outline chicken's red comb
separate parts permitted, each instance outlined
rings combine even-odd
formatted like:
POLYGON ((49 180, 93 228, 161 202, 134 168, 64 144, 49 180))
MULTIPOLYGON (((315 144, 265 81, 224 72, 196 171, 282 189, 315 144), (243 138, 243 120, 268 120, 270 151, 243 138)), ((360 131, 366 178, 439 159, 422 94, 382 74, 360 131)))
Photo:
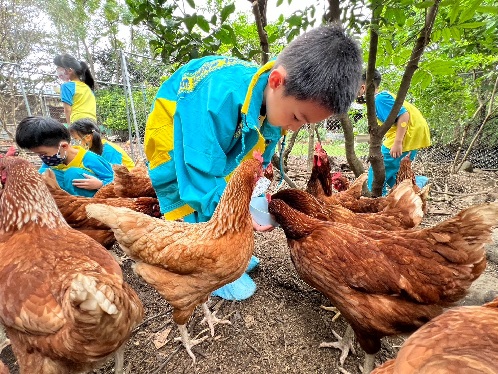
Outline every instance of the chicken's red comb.
POLYGON ((315 151, 319 151, 323 149, 320 142, 317 142, 315 146, 315 151))
POLYGON ((6 153, 5 156, 15 156, 17 150, 15 146, 11 146, 6 153))
POLYGON ((336 172, 332 174, 332 180, 342 177, 342 173, 340 172, 336 172))
POLYGON ((261 152, 257 151, 254 151, 253 154, 254 159, 255 159, 261 162, 262 164, 263 162, 263 158, 261 152))

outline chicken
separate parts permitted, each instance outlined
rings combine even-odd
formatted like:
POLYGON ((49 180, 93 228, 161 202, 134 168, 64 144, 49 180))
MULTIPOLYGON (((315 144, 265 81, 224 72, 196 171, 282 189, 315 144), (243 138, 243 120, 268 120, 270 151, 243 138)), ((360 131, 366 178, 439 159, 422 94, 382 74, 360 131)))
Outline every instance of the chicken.
MULTIPOLYGON (((362 230, 348 225, 317 220, 293 209, 281 200, 272 199, 269 204, 269 211, 284 230, 290 249, 291 258, 300 277, 310 285, 326 295, 351 326, 363 350, 367 353, 364 368, 367 374, 373 367, 373 356, 380 348, 380 339, 385 336, 411 332, 442 312, 443 307, 450 305, 463 297, 473 281, 482 273, 486 265, 484 244, 491 240, 492 226, 498 224, 498 203, 472 207, 461 212, 454 217, 431 228, 420 230, 386 231, 362 230)), ((323 345, 342 349, 341 365, 347 356, 349 344, 344 341, 323 345)))
POLYGON ((139 166, 129 170, 123 165, 113 165, 114 175, 115 173, 114 184, 114 188, 115 192, 118 197, 157 197, 156 193, 152 186, 152 183, 148 174, 148 170, 145 165, 139 166))
POLYGON ((89 203, 101 203, 113 206, 124 207, 158 218, 161 216, 158 200, 151 197, 129 198, 109 198, 105 199, 101 198, 76 196, 70 194, 60 188, 57 183, 55 176, 51 170, 47 169, 43 174, 43 178, 58 207, 67 223, 73 228, 88 235, 108 249, 110 249, 115 242, 114 233, 105 225, 97 220, 88 218, 85 208, 89 203))
POLYGON ((112 198, 121 197, 128 198, 151 197, 156 198, 157 196, 149 177, 147 167, 141 163, 137 163, 136 167, 130 170, 128 170, 125 166, 117 164, 112 165, 114 172, 114 182, 100 188, 94 196, 96 198, 112 198))
POLYGON ((412 168, 412 162, 410 159, 410 153, 409 153, 401 160, 400 165, 398 172, 396 176, 396 182, 395 186, 399 185, 403 180, 408 180, 412 181, 413 188, 415 192, 421 197, 423 204, 422 208, 425 215, 427 211, 427 201, 430 189, 430 185, 425 186, 422 190, 416 183, 416 177, 414 172, 412 168))
POLYGON ((395 360, 391 360, 374 370, 371 374, 407 374, 428 373, 449 374, 498 373, 498 363, 497 359, 498 345, 498 297, 493 301, 482 306, 464 306, 450 309, 421 327, 407 339, 401 347, 395 360))
POLYGON ((332 174, 331 179, 332 186, 333 186, 335 190, 339 192, 347 190, 350 186, 350 182, 347 178, 343 176, 341 172, 337 172, 332 174))
POLYGON ((308 193, 297 189, 287 189, 279 191, 270 198, 275 199, 280 199, 293 208, 312 217, 326 221, 348 224, 358 228, 370 230, 397 230, 413 228, 419 225, 424 216, 422 209, 422 203, 420 199, 414 192, 410 181, 406 180, 386 199, 388 204, 384 210, 378 213, 355 213, 339 205, 329 205, 317 199, 308 193))
POLYGON ((239 278, 244 272, 250 260, 254 247, 254 238, 252 220, 249 210, 251 195, 257 181, 263 175, 262 160, 251 159, 243 162, 235 170, 225 189, 220 201, 212 217, 208 222, 193 224, 171 221, 159 221, 142 214, 123 208, 116 208, 105 205, 87 205, 88 216, 97 219, 111 227, 119 244, 130 257, 136 260, 135 271, 157 290, 173 307, 173 321, 178 324, 181 335, 181 339, 189 355, 195 361, 191 347, 203 340, 191 340, 187 331, 186 324, 193 313, 196 306, 202 304, 212 335, 214 335, 214 324, 220 321, 209 310, 206 303, 211 292, 239 278))
MULTIPOLYGON (((340 205, 356 213, 374 213, 379 212, 385 209, 388 203, 386 197, 370 198, 361 196, 362 192, 363 186, 368 177, 367 173, 362 174, 353 182, 349 188, 334 194, 332 192, 332 178, 330 174, 331 169, 329 160, 325 150, 321 147, 320 143, 316 143, 312 173, 308 182, 306 191, 321 200, 329 204, 336 205, 340 205)), ((427 186, 421 191, 413 181, 413 188, 422 201, 422 206, 424 214, 427 212, 427 199, 430 186, 427 186)), ((339 178, 336 174, 335 184, 338 184, 339 178)), ((410 169, 411 171, 411 164, 409 164, 410 169)), ((405 175, 402 171, 401 175, 405 175)))
POLYGON ((0 316, 0 322, 5 328, 22 374, 74 373, 88 370, 102 363, 112 354, 116 352, 116 372, 123 372, 123 344, 128 340, 133 328, 143 319, 143 307, 136 293, 124 282, 122 272, 118 264, 106 250, 92 239, 68 226, 50 194, 41 176, 29 162, 21 158, 5 157, 0 160, 0 170, 5 177, 2 181, 3 188, 0 198, 0 316))

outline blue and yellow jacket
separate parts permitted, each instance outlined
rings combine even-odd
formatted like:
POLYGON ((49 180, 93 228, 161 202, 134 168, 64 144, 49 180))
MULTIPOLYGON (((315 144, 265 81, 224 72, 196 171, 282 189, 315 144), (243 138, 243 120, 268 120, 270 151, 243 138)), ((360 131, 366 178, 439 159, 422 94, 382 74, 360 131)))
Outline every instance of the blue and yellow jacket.
POLYGON ((134 163, 130 156, 118 145, 103 139, 102 141, 103 145, 102 155, 101 156, 108 161, 111 165, 116 164, 123 165, 129 170, 135 167, 134 163))
POLYGON ((274 64, 273 60, 262 67, 230 57, 210 56, 194 60, 179 69, 160 87, 147 122, 144 143, 152 184, 157 193, 162 212, 169 221, 190 215, 186 220, 197 222, 207 221, 213 214, 232 172, 243 159, 252 157, 253 150, 260 150, 266 165, 270 161, 282 132, 281 128, 273 126, 260 114, 263 103, 263 93, 266 86, 269 73, 274 64))
POLYGON ((88 174, 94 176, 102 181, 104 186, 112 182, 114 178, 114 174, 110 163, 100 156, 79 146, 71 146, 74 148, 78 149, 78 153, 74 159, 68 164, 61 164, 56 166, 50 167, 43 163, 38 172, 43 173, 48 167, 53 170, 59 185, 62 189, 73 195, 91 197, 98 191, 96 190, 87 190, 75 187, 71 184, 74 179, 85 179, 84 174, 88 174))
POLYGON ((62 84, 60 94, 62 102, 71 106, 71 114, 70 119, 71 123, 79 119, 85 118, 89 118, 97 122, 96 111, 96 101, 94 93, 87 84, 81 81, 70 81, 62 84))
MULTIPOLYGON (((402 151, 404 152, 421 149, 431 145, 430 132, 427 122, 419 110, 412 104, 406 101, 405 100, 396 118, 406 112, 409 112, 409 120, 407 124, 407 131, 403 140, 403 146, 402 151)), ((377 119, 379 125, 382 125, 385 121, 390 113, 395 101, 395 96, 387 91, 381 91, 375 97, 375 103, 377 119)), ((396 125, 394 125, 386 132, 383 145, 389 149, 391 149, 394 143, 396 135, 396 125)))

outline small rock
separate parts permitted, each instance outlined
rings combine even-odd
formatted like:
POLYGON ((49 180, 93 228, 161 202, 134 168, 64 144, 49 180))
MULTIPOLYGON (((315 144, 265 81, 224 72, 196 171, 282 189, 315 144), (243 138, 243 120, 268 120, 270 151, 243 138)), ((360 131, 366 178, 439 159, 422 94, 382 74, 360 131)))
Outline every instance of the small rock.
POLYGON ((461 170, 467 172, 473 172, 473 167, 471 163, 472 162, 466 161, 465 160, 459 170, 461 170))

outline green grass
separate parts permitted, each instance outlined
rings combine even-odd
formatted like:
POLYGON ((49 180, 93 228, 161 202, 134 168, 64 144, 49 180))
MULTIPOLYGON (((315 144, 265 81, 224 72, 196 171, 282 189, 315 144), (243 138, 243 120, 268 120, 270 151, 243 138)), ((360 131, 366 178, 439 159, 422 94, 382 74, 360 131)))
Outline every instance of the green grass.
MULTIPOLYGON (((345 156, 345 146, 343 141, 328 141, 322 143, 322 146, 325 150, 329 156, 345 156)), ((296 142, 293 147, 291 154, 297 156, 308 156, 308 142, 296 142)), ((368 143, 360 143, 356 145, 355 150, 357 156, 361 156, 368 155, 368 143)))

